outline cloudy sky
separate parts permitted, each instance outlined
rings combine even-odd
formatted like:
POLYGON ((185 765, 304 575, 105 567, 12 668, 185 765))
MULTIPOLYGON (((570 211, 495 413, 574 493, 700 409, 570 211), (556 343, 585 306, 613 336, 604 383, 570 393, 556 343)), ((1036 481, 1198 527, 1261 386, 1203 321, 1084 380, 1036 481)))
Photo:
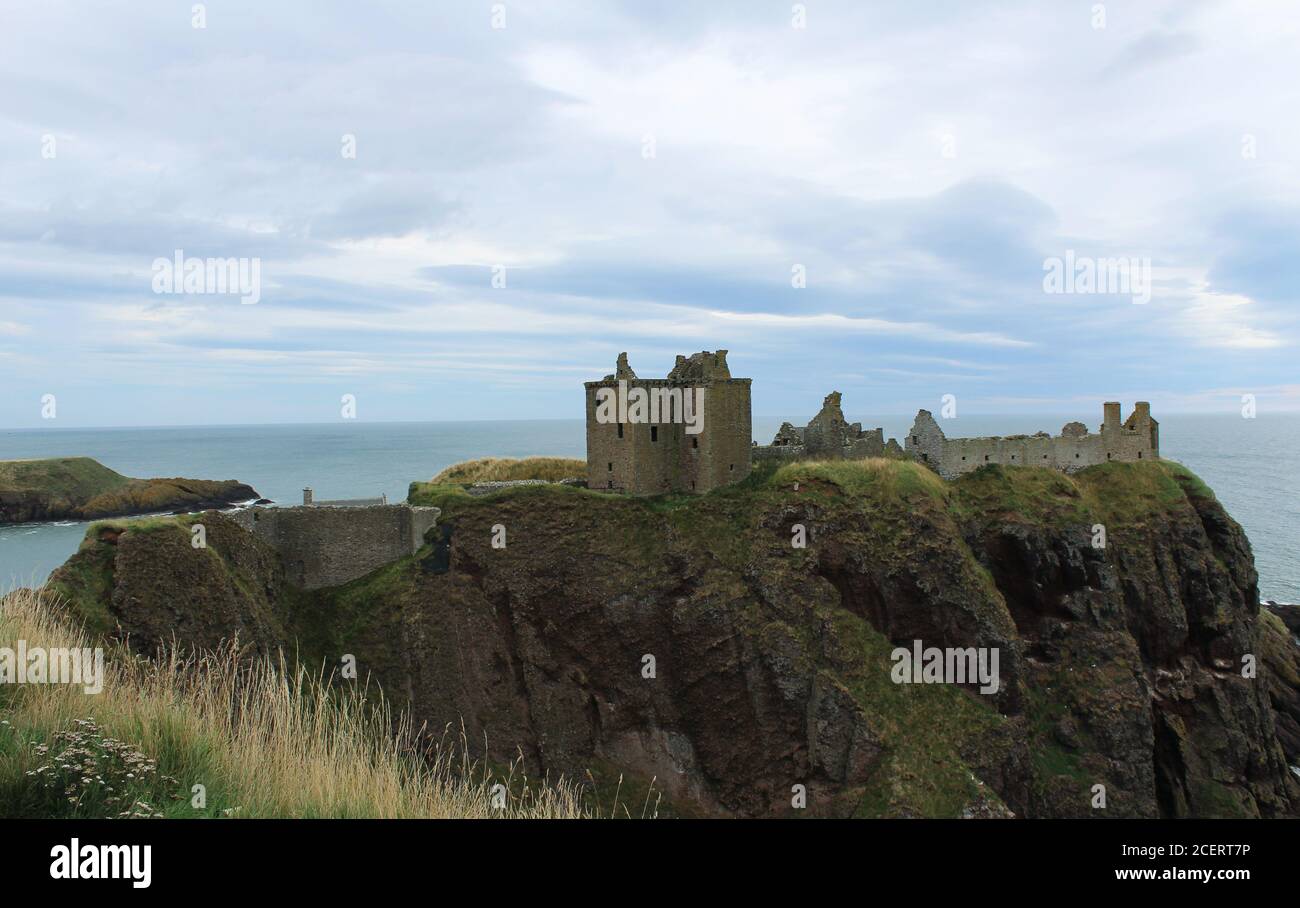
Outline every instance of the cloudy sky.
POLYGON ((60 426, 332 421, 349 393, 364 421, 581 416, 581 381, 604 376, 624 349, 641 375, 663 375, 677 353, 728 347, 734 374, 753 377, 755 415, 806 419, 832 387, 843 392, 849 414, 905 414, 954 393, 966 413, 1098 413, 1100 399, 1149 399, 1159 411, 1239 411, 1242 393, 1256 394, 1260 410, 1300 409, 1300 115, 1300 19, 1291 3, 1190 2, 806 3, 803 18, 790 2, 225 2, 40 2, 0 6, 0 427, 42 426, 42 396, 54 394, 60 426), (258 260, 261 298, 253 306, 228 293, 155 293, 155 261, 183 255, 258 260), (1045 261, 1072 257, 1150 262, 1150 302, 1130 292, 1046 292, 1045 261))

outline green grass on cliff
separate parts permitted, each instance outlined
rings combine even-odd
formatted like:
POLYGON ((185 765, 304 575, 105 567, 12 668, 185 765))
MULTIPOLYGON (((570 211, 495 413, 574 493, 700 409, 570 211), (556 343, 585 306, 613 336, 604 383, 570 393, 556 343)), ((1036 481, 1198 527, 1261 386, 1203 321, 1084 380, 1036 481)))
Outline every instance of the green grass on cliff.
MULTIPOLYGON (((1106 464, 1068 475, 1037 467, 988 466, 948 483, 920 464, 898 459, 760 464, 745 481, 699 496, 681 495, 640 498, 559 485, 511 488, 480 497, 467 495, 458 480, 411 484, 410 503, 444 508, 440 522, 480 528, 501 519, 512 528, 510 558, 517 552, 514 529, 538 513, 598 546, 598 555, 620 565, 664 565, 670 549, 665 540, 702 552, 727 569, 696 578, 701 601, 745 608, 754 638, 799 638, 801 653, 824 654, 802 668, 820 684, 847 689, 879 741, 880 761, 867 787, 845 793, 851 813, 861 816, 953 816, 975 804, 997 804, 996 795, 978 781, 975 766, 997 767, 1010 753, 1011 721, 1029 722, 1033 746, 1028 754, 1040 784, 1085 791, 1085 782, 1105 777, 1106 768, 1090 765, 1052 740, 1062 712, 1040 691, 1030 690, 1024 717, 1002 717, 988 700, 945 685, 898 685, 889 680, 891 642, 864 618, 839 605, 839 593, 808 568, 823 541, 814 535, 807 551, 790 550, 788 526, 772 522, 773 514, 815 515, 809 525, 837 526, 836 542, 850 554, 865 552, 881 573, 907 573, 918 559, 943 567, 949 579, 977 573, 980 602, 967 606, 983 622, 995 622, 1007 607, 991 577, 965 543, 963 530, 978 522, 1021 521, 1049 526, 1105 524, 1139 529, 1153 516, 1188 506, 1189 498, 1213 498, 1213 493, 1185 467, 1168 461, 1106 464), (753 593, 764 582, 809 598, 792 604, 817 620, 775 615, 753 593), (849 655, 831 667, 824 652, 833 645, 849 655), (773 583, 806 572, 806 583, 773 583)), ((419 564, 427 549, 336 589, 319 591, 296 605, 291 624, 301 631, 304 653, 343 652, 360 641, 394 638, 408 608, 418 608, 428 589, 419 564)), ((111 565, 90 560, 77 581, 98 602, 111 586, 111 565)), ((1052 687, 1073 683, 1105 691, 1126 680, 1090 675, 1052 679, 1052 687)), ((100 527, 129 529, 133 523, 114 522, 100 527)), ((449 597, 460 595, 450 586, 441 588, 449 597)), ((1087 728, 1074 731, 1086 742, 1087 728)))
POLYGON ((780 466, 767 480, 766 485, 773 488, 792 488, 795 483, 823 483, 833 486, 846 496, 857 497, 887 498, 903 501, 926 499, 936 503, 946 501, 949 490, 936 474, 915 462, 889 458, 869 458, 860 460, 798 461, 780 466))
POLYGON ((1187 468, 1170 460, 1141 463, 1115 462, 1090 467, 1071 475, 1046 468, 988 464, 949 483, 954 512, 959 517, 993 517, 1019 519, 1048 525, 1137 522, 1185 506, 1190 498, 1214 499, 1212 491, 1187 468))
POLYGON ((534 456, 525 458, 484 458, 457 463, 444 469, 431 480, 431 484, 468 484, 485 481, 545 480, 554 482, 570 478, 578 478, 586 475, 587 464, 585 460, 567 458, 534 456))
POLYGON ((40 492, 49 494, 53 499, 72 503, 88 501, 97 496, 121 489, 130 483, 131 479, 118 473, 87 457, 70 457, 33 460, 0 461, 0 492, 40 492))
POLYGON ((94 519, 124 514, 154 513, 194 506, 205 506, 215 501, 229 502, 254 493, 252 489, 232 480, 221 481, 179 478, 136 479, 122 475, 87 457, 0 461, 0 493, 17 498, 16 510, 19 514, 35 512, 32 519, 94 519), (21 498, 32 499, 32 508, 24 508, 21 498))

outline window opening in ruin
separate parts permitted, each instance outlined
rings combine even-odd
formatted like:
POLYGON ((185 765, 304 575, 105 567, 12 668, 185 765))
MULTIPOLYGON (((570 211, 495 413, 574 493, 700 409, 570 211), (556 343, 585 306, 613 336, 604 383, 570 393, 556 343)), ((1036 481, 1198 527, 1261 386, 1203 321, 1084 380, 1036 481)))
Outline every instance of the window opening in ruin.
POLYGON ((607 470, 608 472, 612 472, 613 465, 610 461, 607 465, 607 470))
POLYGON ((624 437, 624 429, 622 423, 617 423, 617 437, 620 439, 624 437))
POLYGON ((650 426, 650 437, 652 442, 657 442, 657 426, 650 426))
POLYGON ((698 449, 698 438, 692 438, 692 448, 694 449, 698 449))

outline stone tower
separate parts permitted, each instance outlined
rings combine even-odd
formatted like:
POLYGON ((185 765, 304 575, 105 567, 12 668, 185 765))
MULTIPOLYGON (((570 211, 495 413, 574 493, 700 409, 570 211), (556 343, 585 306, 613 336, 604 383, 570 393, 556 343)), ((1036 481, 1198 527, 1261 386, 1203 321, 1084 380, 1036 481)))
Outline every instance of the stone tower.
POLYGON ((618 356, 615 372, 598 381, 585 382, 588 488, 622 491, 634 494, 699 493, 746 478, 750 471, 752 441, 750 395, 751 380, 731 377, 724 350, 677 357, 674 367, 664 379, 639 379, 628 363, 626 352, 618 356))

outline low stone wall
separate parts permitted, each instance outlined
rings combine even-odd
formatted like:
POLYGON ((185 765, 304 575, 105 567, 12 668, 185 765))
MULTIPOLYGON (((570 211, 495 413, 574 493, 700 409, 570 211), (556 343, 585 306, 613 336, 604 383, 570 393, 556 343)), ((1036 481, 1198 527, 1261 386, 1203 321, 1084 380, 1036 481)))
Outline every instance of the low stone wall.
POLYGON ((806 448, 802 445, 757 445, 752 447, 752 462, 757 462, 773 460, 778 461, 791 461, 806 457, 806 448))
POLYGON ((234 513, 229 516, 242 527, 270 544, 279 553, 288 581, 304 589, 313 589, 345 583, 413 553, 422 545, 424 535, 436 522, 441 509, 398 504, 363 507, 326 507, 254 508, 234 513))

